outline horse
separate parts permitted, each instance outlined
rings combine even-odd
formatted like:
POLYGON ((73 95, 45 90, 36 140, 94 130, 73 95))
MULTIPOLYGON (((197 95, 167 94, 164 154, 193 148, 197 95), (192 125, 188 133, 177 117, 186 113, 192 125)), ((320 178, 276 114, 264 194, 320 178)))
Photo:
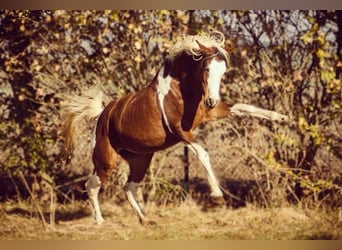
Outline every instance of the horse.
POLYGON ((65 113, 64 132, 66 140, 66 148, 70 150, 73 146, 73 138, 80 120, 86 117, 96 120, 92 140, 94 172, 86 182, 85 186, 93 208, 96 223, 101 224, 104 220, 101 213, 98 197, 101 184, 105 182, 117 165, 118 156, 122 158, 129 164, 129 174, 124 189, 127 199, 137 216, 141 224, 152 224, 156 223, 146 217, 137 201, 136 194, 137 186, 143 179, 155 152, 165 149, 179 143, 183 143, 192 150, 202 164, 206 172, 212 198, 218 200, 223 199, 223 193, 211 165, 208 153, 196 140, 192 132, 199 124, 235 115, 251 115, 277 121, 282 121, 288 118, 276 112, 262 109, 246 104, 237 104, 230 106, 220 99, 220 84, 229 63, 229 54, 224 48, 225 37, 221 32, 215 31, 209 34, 197 35, 188 35, 179 40, 172 46, 168 55, 159 70, 151 81, 137 92, 128 94, 116 100, 111 100, 103 109, 102 104, 103 95, 101 91, 90 91, 82 96, 75 97, 64 107, 65 113))

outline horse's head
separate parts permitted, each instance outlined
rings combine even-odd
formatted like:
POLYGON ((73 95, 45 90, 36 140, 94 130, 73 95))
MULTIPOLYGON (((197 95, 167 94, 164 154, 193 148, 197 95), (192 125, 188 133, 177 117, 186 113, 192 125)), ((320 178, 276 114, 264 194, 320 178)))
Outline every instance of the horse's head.
POLYGON ((209 108, 214 108, 220 99, 220 84, 227 67, 225 58, 219 50, 215 47, 207 47, 202 44, 198 41, 196 41, 199 47, 201 56, 200 58, 199 75, 205 97, 204 104, 209 108))
POLYGON ((178 41, 174 45, 170 50, 167 71, 173 77, 177 79, 181 82, 188 83, 182 87, 188 89, 184 92, 194 94, 197 100, 200 98, 204 99, 205 105, 209 108, 214 108, 220 99, 219 93, 221 80, 227 68, 229 57, 228 52, 223 48, 225 39, 223 33, 215 31, 207 35, 189 35, 178 41))

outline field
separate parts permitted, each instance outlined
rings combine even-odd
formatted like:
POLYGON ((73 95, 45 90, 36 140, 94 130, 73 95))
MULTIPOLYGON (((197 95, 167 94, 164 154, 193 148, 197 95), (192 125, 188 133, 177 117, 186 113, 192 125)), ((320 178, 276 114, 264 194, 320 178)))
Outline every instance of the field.
MULTIPOLYGON (((218 10, 86 10, 82 11, 44 10, 1 10, 0 15, 0 171, 0 239, 233 239, 342 239, 342 38, 342 11, 328 10, 260 10, 240 11, 218 10), (73 150, 66 150, 65 118, 69 117, 66 107, 91 88, 100 88, 104 91, 103 104, 148 86, 149 82, 156 84, 160 68, 173 61, 169 76, 179 83, 169 85, 180 89, 182 98, 189 98, 198 90, 207 98, 206 73, 193 72, 182 66, 180 77, 173 76, 178 67, 172 58, 173 44, 185 35, 208 34, 216 30, 224 35, 221 48, 227 50, 230 59, 220 85, 220 98, 229 105, 241 103, 286 114, 290 119, 282 122, 271 121, 263 118, 231 114, 228 118, 200 125, 193 133, 198 142, 209 154, 211 164, 224 195, 227 206, 213 209, 207 206, 210 192, 206 170, 193 152, 179 144, 155 154, 145 178, 141 183, 147 216, 158 223, 154 226, 141 226, 125 198, 123 188, 129 175, 129 165, 120 159, 108 181, 102 184, 100 198, 105 221, 103 225, 95 225, 87 199, 84 183, 93 172, 91 142, 96 120, 87 118, 78 121, 73 150), (194 74, 202 81, 189 81, 194 74), (185 202, 184 195, 188 192, 190 197, 185 202)), ((200 55, 193 56, 194 64, 204 66, 208 51, 194 48, 200 55)), ((187 107, 174 113, 182 116, 180 125, 185 128, 197 119, 185 119, 187 107)), ((141 123, 132 112, 132 117, 143 133, 153 122, 141 123)), ((171 111, 166 111, 166 122, 171 111)))
POLYGON ((149 217, 157 222, 157 225, 149 226, 140 225, 131 208, 126 204, 120 206, 107 201, 102 204, 102 209, 105 221, 102 225, 95 225, 87 201, 78 201, 71 204, 57 206, 54 213, 55 219, 51 216, 49 208, 42 210, 46 221, 45 228, 33 205, 7 202, 1 204, 0 223, 0 239, 40 239, 107 240, 152 239, 235 239, 342 239, 342 217, 341 212, 329 212, 288 207, 263 209, 254 207, 246 207, 237 209, 223 208, 207 211, 203 211, 202 207, 192 201, 187 201, 176 207, 161 206, 157 207, 151 203, 146 205, 145 210, 149 217))

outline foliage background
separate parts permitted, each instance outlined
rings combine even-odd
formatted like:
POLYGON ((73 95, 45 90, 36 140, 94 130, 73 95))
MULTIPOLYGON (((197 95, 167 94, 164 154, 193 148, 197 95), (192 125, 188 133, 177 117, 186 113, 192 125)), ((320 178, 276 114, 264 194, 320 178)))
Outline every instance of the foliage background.
MULTIPOLYGON (((208 150, 215 170, 225 191, 227 204, 234 207, 251 203, 263 206, 280 206, 291 202, 313 207, 341 207, 341 151, 342 134, 341 125, 342 11, 213 11, 205 10, 179 11, 175 10, 143 11, 15 11, 1 10, 0 15, 0 149, 1 199, 15 198, 20 200, 29 196, 47 202, 53 192, 61 202, 76 198, 83 197, 83 183, 92 170, 89 142, 92 126, 91 121, 84 124, 85 132, 79 136, 78 146, 71 157, 64 156, 61 132, 61 106, 65 100, 94 85, 101 85, 112 99, 132 91, 136 91, 149 82, 162 64, 170 46, 179 36, 217 29, 226 35, 226 48, 230 51, 231 61, 222 85, 222 98, 232 104, 239 102, 247 103, 289 115, 294 120, 293 124, 282 125, 251 118, 233 118, 205 125, 196 131, 199 140, 208 150)), ((169 150, 157 154, 144 183, 146 199, 162 203, 175 202, 184 196, 183 185, 183 146, 177 146, 169 150)), ((196 159, 190 155, 190 193, 199 202, 206 202, 208 192, 204 172, 196 159)), ((104 189, 101 195, 122 201, 122 187, 127 170, 125 163, 121 163, 119 169, 104 189)))

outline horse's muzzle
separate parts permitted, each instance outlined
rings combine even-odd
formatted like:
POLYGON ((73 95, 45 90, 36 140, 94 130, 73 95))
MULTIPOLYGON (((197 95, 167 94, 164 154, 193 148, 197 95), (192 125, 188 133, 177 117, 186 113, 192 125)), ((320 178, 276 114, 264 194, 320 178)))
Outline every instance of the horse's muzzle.
POLYGON ((212 98, 208 98, 204 101, 204 105, 205 104, 207 108, 212 109, 215 107, 218 102, 218 101, 212 98))

